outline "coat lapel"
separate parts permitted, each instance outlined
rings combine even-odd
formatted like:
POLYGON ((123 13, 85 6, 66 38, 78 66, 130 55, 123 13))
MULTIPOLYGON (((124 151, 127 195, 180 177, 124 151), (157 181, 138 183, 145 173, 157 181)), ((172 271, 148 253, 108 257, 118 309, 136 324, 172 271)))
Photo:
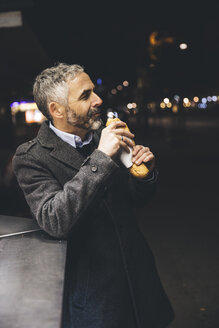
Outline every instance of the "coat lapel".
POLYGON ((68 144, 67 144, 64 142, 63 141, 64 145, 57 145, 56 148, 53 149, 50 154, 51 156, 59 161, 72 167, 75 169, 79 170, 81 166, 84 161, 84 159, 76 149, 68 144))
POLYGON ((41 126, 38 133, 37 138, 41 145, 46 148, 51 149, 50 155, 57 160, 75 169, 79 170, 84 160, 83 156, 76 149, 65 142, 60 138, 50 129, 48 125, 49 123, 48 121, 44 121, 41 126))

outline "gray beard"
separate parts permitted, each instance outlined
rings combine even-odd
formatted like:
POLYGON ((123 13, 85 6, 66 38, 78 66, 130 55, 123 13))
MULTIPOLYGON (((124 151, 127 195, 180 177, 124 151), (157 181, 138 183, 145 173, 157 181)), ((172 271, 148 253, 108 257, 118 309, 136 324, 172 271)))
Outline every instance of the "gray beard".
POLYGON ((68 107, 70 106, 66 107, 67 121, 67 123, 71 125, 82 129, 89 130, 95 130, 99 129, 102 124, 103 123, 101 118, 97 117, 98 118, 92 118, 92 115, 96 113, 99 113, 99 109, 89 109, 87 114, 86 117, 84 117, 75 113, 73 110, 68 107))

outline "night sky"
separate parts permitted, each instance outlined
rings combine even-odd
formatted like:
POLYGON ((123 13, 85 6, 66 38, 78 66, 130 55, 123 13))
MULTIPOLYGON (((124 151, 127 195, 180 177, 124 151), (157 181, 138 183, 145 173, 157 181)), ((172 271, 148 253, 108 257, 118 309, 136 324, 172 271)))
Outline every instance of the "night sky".
POLYGON ((139 71, 146 71, 145 78, 149 80, 150 87, 159 90, 165 88, 173 92, 187 93, 191 95, 197 92, 201 94, 217 91, 219 87, 219 25, 216 8, 199 3, 198 6, 189 7, 184 3, 177 3, 173 6, 166 3, 133 2, 130 4, 118 2, 108 2, 94 3, 63 1, 56 2, 36 0, 33 7, 23 10, 24 21, 29 24, 53 62, 77 63, 83 65, 93 79, 101 77, 105 83, 112 86, 128 78, 135 85, 139 71), (149 36, 153 31, 157 31, 159 38, 172 37, 174 42, 170 44, 163 42, 157 51, 157 59, 153 60, 149 53, 149 36), (188 46, 187 50, 181 51, 178 46, 182 42, 186 42, 188 46))

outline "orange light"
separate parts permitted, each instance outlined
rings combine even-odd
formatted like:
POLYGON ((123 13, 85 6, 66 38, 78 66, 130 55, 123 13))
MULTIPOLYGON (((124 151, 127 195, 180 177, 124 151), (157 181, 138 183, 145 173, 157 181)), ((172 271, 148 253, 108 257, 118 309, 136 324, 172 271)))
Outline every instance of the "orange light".
POLYGON ((28 123, 34 123, 35 122, 34 117, 34 111, 30 110, 26 110, 28 111, 25 111, 25 122, 28 123))
POLYGON ((175 114, 176 113, 178 112, 178 106, 177 105, 173 105, 172 110, 175 114))
POLYGON ((123 86, 127 87, 129 84, 129 82, 125 80, 124 82, 123 80, 123 86))

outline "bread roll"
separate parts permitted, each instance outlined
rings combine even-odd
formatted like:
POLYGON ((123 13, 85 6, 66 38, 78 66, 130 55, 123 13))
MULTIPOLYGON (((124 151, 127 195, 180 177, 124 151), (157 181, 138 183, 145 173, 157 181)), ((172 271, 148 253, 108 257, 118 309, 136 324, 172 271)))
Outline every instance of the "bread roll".
MULTIPOLYGON (((137 165, 133 163, 131 167, 129 168, 128 169, 132 175, 138 178, 144 178, 148 175, 149 171, 149 170, 144 163, 137 165)), ((117 121, 121 121, 120 120, 119 118, 108 118, 106 123, 106 127, 107 126, 113 122, 117 121)), ((128 129, 127 123, 124 129, 130 132, 129 127, 128 129)), ((135 145, 133 138, 132 140, 135 145)))

